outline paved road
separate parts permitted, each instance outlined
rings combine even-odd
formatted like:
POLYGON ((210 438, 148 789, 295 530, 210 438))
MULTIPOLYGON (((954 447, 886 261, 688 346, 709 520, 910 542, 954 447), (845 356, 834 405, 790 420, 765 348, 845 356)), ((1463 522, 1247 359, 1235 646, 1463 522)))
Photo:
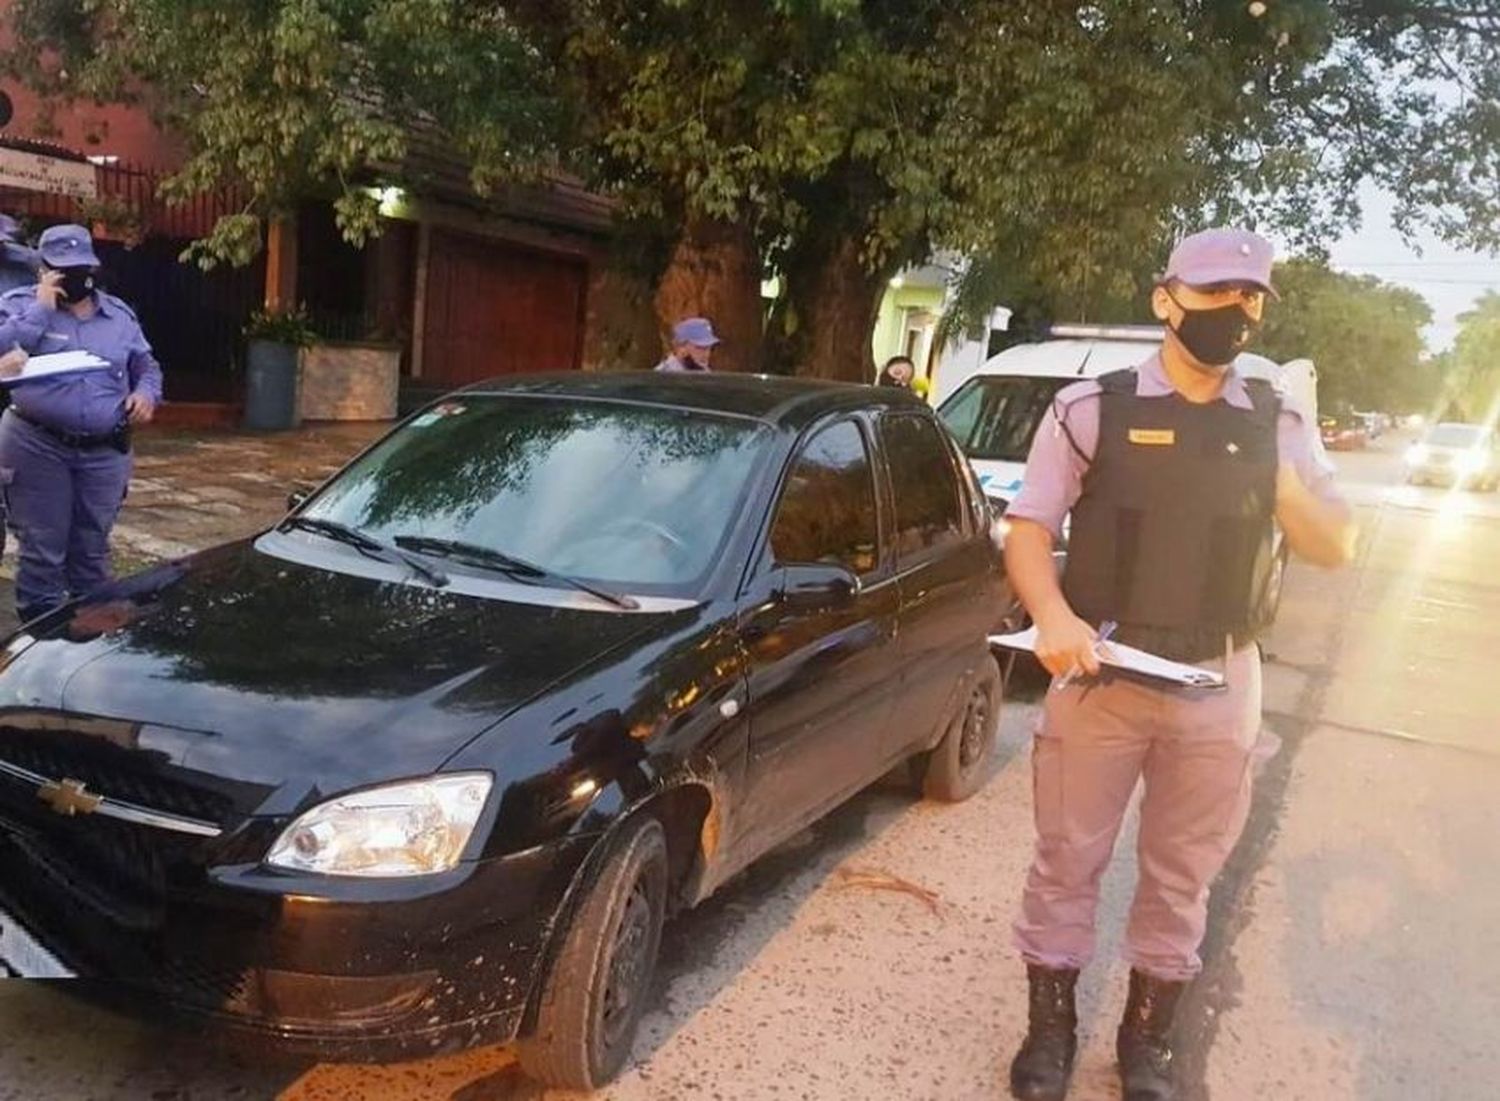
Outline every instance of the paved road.
MULTIPOLYGON (((1500 514, 1494 498, 1397 488, 1399 441, 1339 460, 1370 532, 1361 566, 1336 577, 1294 568, 1268 668, 1267 724, 1285 743, 1260 783, 1251 828, 1216 891, 1206 973, 1184 1013, 1184 1066, 1194 1098, 1474 1098, 1492 1095, 1500 1067, 1491 1037, 1500 989, 1500 963, 1488 948, 1496 925, 1500 711, 1491 687, 1500 612, 1500 514)), ((604 1095, 613 1101, 863 1097, 969 1099, 1004 1097, 1003 1068, 1024 1024, 1024 987, 1007 936, 1029 850, 1029 779, 1024 752, 1035 704, 1012 699, 1004 717, 1004 760, 986 790, 964 807, 919 806, 892 792, 868 792, 669 929, 664 980, 630 1072, 604 1095), (848 871, 878 871, 937 893, 935 910, 909 894, 852 885, 848 871)), ((232 1099, 455 1098, 465 1101, 536 1096, 498 1047, 429 1063, 374 1068, 249 1064, 86 1007, 35 984, 0 982, 0 1098, 232 1099)), ((1073 1098, 1116 1098, 1110 1049, 1125 974, 1112 959, 1129 894, 1133 844, 1128 834, 1104 885, 1102 958, 1082 982, 1084 1043, 1073 1098)))

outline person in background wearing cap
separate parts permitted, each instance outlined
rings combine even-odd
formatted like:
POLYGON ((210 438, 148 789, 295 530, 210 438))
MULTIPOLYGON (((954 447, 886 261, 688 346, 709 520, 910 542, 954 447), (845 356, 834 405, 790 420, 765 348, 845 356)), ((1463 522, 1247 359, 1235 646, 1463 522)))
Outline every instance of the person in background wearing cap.
MULTIPOLYGON (((0 294, 22 287, 27 287, 36 284, 39 260, 36 251, 22 243, 19 224, 11 216, 0 213, 0 294)), ((17 372, 25 362, 26 354, 18 348, 2 348, 0 352, 0 376, 17 372)), ((0 497, 0 555, 4 552, 6 539, 5 532, 6 519, 2 494, 0 497)), ((0 412, 8 406, 10 395, 4 387, 0 387, 0 412)))
POLYGON ((671 353, 654 369, 659 372, 709 372, 713 349, 720 341, 716 335, 709 320, 701 317, 683 319, 673 327, 671 353))
MULTIPOLYGON (((22 542, 16 586, 18 614, 23 623, 54 610, 72 597, 83 597, 110 581, 108 538, 126 492, 131 469, 129 427, 150 421, 162 395, 161 370, 133 312, 120 300, 95 286, 99 264, 88 230, 74 224, 46 229, 38 243, 43 270, 38 284, 0 295, 0 349, 19 349, 29 355, 85 350, 108 362, 107 368, 12 382, 12 404, 0 420, 0 474, 13 528, 22 542)), ((0 374, 14 379, 21 366, 0 369, 0 374)))
POLYGON ((39 259, 35 250, 26 246, 20 239, 20 227, 14 218, 0 213, 0 294, 18 288, 36 284, 39 259))
POLYGON ((1054 676, 1079 675, 1048 692, 1033 747, 1036 848, 1014 934, 1030 980, 1030 1028, 1010 1070, 1014 1097, 1055 1101, 1065 1097, 1076 1047, 1075 982, 1092 955, 1099 884, 1137 781, 1144 778, 1138 841, 1139 876, 1124 943, 1130 972, 1128 1002, 1115 1044, 1126 1101, 1165 1101, 1175 1096, 1169 1031, 1179 997, 1199 969, 1209 889, 1245 826, 1261 722, 1261 674, 1257 638, 1270 623, 1274 525, 1279 524, 1292 551, 1327 568, 1347 563, 1356 537, 1350 511, 1318 457, 1312 426, 1264 381, 1242 377, 1232 365, 1260 325, 1271 287, 1272 245, 1251 232, 1223 229, 1193 235, 1179 243, 1150 301, 1166 331, 1161 348, 1141 365, 1060 390, 1033 442, 1021 491, 1008 508, 1007 571, 1037 627, 1036 655, 1054 676), (1228 687, 1215 691, 1178 690, 1100 671, 1100 626, 1116 622, 1114 640, 1221 672, 1228 687), (1068 512, 1072 517, 1065 574, 1060 581, 1051 553, 1068 512))

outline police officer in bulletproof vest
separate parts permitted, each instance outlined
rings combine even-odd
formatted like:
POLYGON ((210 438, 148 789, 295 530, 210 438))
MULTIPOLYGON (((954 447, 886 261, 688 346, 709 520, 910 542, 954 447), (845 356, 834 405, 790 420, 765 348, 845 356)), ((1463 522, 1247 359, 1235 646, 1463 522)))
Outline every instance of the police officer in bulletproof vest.
POLYGON ((1010 506, 1005 556, 1012 582, 1038 628, 1037 655, 1053 675, 1083 674, 1048 694, 1033 747, 1036 848, 1014 933, 1030 981, 1029 1029, 1010 1070, 1013 1096, 1034 1101, 1060 1101, 1066 1094, 1076 1048, 1075 982, 1093 953, 1098 887, 1137 781, 1144 779, 1138 842, 1139 877, 1124 944, 1130 971, 1128 1002, 1115 1044, 1126 1101, 1165 1101, 1175 1096, 1169 1029, 1182 991, 1199 970, 1209 887, 1241 834, 1249 810, 1252 767, 1261 738, 1259 637, 1274 613, 1275 531, 1278 525, 1292 551, 1319 566, 1339 566, 1351 557, 1355 534, 1349 509, 1336 490, 1307 420, 1264 381, 1240 376, 1232 362, 1258 329, 1272 286, 1272 246, 1246 230, 1215 229, 1182 240, 1152 294, 1152 310, 1167 328, 1161 349, 1137 367, 1068 386, 1059 393, 1034 439, 1021 492, 1010 506), (1115 640, 1215 671, 1226 679, 1223 690, 1173 689, 1099 670, 1099 629, 1106 620, 1118 624, 1115 640), (1060 582, 1051 554, 1067 514, 1072 516, 1065 574, 1060 582))

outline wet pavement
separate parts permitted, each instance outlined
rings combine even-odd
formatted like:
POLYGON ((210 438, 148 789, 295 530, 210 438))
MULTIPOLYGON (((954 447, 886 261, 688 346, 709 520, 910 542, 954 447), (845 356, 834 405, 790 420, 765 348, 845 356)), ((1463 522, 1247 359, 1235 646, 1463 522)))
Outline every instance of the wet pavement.
MULTIPOLYGON (((289 492, 318 485, 388 427, 379 423, 324 424, 287 433, 234 434, 146 431, 137 436, 134 476, 112 540, 117 572, 128 573, 144 566, 261 531, 285 513, 289 492)), ((10 537, 0 567, 0 629, 9 630, 15 625, 11 588, 15 567, 15 539, 10 537)))
MULTIPOLYGON (((1500 602, 1500 519, 1490 518, 1495 498, 1395 489, 1399 441, 1371 453, 1339 457, 1371 532, 1360 567, 1336 576, 1294 566, 1267 668, 1267 724, 1286 744, 1259 783, 1251 827, 1215 892, 1205 975, 1182 1014, 1185 1093, 1191 1099, 1488 1097, 1500 1066, 1492 1038, 1500 973, 1488 948, 1496 928, 1500 711, 1481 667, 1492 669, 1500 602)), ((1003 751, 993 780, 967 805, 935 807, 886 788, 865 793, 668 927, 662 980, 630 1070, 601 1096, 616 1101, 785 1098, 1004 1098, 1004 1066, 1024 1026, 1024 982, 1008 934, 1030 849, 1030 783, 1025 751, 1035 700, 1010 699, 1003 717, 1003 751), (871 885, 895 881, 922 889, 936 900, 871 885)), ((502 1047, 424 1063, 368 1067, 250 1062, 74 1002, 36 984, 0 981, 0 1098, 178 1099, 537 1098, 502 1047)), ((141 472, 165 485, 156 501, 133 500, 150 538, 187 544, 216 517, 242 535, 276 516, 288 485, 336 462, 337 440, 317 457, 236 457, 184 440, 179 461, 141 472), (242 490, 246 502, 188 488, 187 468, 198 486, 242 490)), ((1126 974, 1114 959, 1133 876, 1133 826, 1104 882, 1099 960, 1081 982, 1083 1043, 1072 1099, 1117 1099, 1111 1047, 1126 974)), ((123 538, 130 551, 164 546, 123 538)))

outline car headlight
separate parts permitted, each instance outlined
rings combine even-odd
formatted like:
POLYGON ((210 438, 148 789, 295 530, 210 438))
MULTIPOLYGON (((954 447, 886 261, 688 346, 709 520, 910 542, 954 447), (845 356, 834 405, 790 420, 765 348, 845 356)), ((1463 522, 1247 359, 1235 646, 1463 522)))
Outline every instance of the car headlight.
POLYGON ((393 877, 435 874, 456 866, 481 814, 493 782, 489 773, 460 773, 392 784, 347 794, 320 805, 302 815, 280 835, 265 861, 275 867, 336 876, 393 877))
POLYGON ((1405 457, 1408 464, 1415 465, 1419 465, 1426 462, 1430 457, 1430 451, 1427 445, 1420 444, 1414 444, 1407 449, 1405 457))
POLYGON ((1479 453, 1471 451, 1461 454, 1457 459, 1457 467, 1464 473, 1477 473, 1485 468, 1485 457, 1479 453))

